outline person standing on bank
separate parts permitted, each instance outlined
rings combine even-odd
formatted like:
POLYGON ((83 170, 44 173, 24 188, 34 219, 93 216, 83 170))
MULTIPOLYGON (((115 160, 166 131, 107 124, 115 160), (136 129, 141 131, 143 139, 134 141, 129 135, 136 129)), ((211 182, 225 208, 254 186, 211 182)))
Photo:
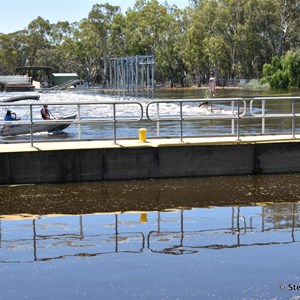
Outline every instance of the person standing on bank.
POLYGON ((41 110, 41 115, 44 120, 50 120, 52 115, 48 109, 48 105, 43 105, 43 108, 41 110))

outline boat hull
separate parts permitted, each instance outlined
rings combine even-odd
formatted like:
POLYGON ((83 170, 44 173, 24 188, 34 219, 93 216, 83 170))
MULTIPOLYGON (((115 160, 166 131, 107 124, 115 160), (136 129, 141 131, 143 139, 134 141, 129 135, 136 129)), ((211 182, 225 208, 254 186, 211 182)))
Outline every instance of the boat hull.
POLYGON ((62 131, 72 124, 73 121, 76 117, 76 115, 71 115, 73 116, 69 116, 58 119, 61 120, 70 120, 70 122, 66 122, 63 124, 55 124, 47 123, 45 120, 45 124, 33 124, 32 126, 28 124, 17 124, 17 120, 14 124, 4 125, 0 130, 0 136, 12 136, 26 134, 42 132, 57 132, 62 131))

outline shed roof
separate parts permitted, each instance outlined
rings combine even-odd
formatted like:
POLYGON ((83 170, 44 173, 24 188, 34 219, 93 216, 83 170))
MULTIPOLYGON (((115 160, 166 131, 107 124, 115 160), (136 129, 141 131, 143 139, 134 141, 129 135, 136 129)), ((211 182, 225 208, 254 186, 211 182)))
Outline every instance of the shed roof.
POLYGON ((77 77, 79 76, 75 73, 53 73, 53 76, 58 77, 62 77, 73 76, 77 77))

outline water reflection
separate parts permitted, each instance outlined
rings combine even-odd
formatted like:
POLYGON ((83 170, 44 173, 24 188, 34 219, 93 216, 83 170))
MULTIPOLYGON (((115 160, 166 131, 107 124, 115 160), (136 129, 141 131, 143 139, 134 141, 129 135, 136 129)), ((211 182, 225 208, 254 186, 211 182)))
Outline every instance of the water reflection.
POLYGON ((131 253, 140 254, 145 253, 176 255, 195 254, 205 249, 216 250, 244 247, 280 245, 300 242, 297 234, 299 230, 299 198, 293 186, 300 175, 292 175, 255 177, 251 176, 169 180, 96 183, 61 185, 38 185, 1 187, 0 192, 1 205, 0 230, 1 263, 19 263, 63 259, 67 257, 88 257, 116 253, 131 253))
POLYGON ((299 291, 288 291, 289 284, 299 284, 299 181, 299 174, 270 176, 249 176, 116 182, 55 185, 0 186, 0 263, 1 299, 109 299, 125 300, 138 299, 281 299, 297 299, 299 291), (284 291, 278 289, 278 285, 286 287, 284 291))
POLYGON ((74 216, 41 216, 31 219, 2 219, 0 233, 1 263, 19 263, 54 260, 70 257, 88 257, 116 253, 128 253, 141 254, 149 251, 155 254, 182 255, 187 254, 195 254, 204 249, 217 250, 240 247, 269 246, 288 244, 299 242, 299 204, 293 203, 283 203, 263 206, 244 207, 200 208, 188 210, 184 209, 163 212, 98 214, 74 216), (147 222, 143 221, 147 213, 147 222))

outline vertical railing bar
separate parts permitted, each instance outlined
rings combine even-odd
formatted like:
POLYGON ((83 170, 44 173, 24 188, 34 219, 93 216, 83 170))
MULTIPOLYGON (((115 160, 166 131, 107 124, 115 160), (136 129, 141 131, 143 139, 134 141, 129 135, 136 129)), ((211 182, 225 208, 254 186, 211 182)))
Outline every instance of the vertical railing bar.
POLYGON ((292 137, 295 138, 295 98, 292 98, 292 137))
POLYGON ((231 101, 232 115, 233 117, 231 121, 231 134, 234 135, 234 130, 235 132, 234 128, 235 124, 234 115, 234 108, 235 102, 233 101, 231 101))
POLYGON ((78 139, 81 139, 81 126, 80 122, 81 118, 81 107, 79 103, 77 106, 78 120, 79 122, 77 126, 78 130, 78 136, 77 134, 78 139))
POLYGON ((116 142, 116 104, 114 101, 113 106, 113 131, 114 141, 114 145, 118 144, 116 142))
POLYGON ((237 141, 240 141, 240 99, 238 99, 237 102, 237 141))
POLYGON ((30 104, 30 137, 31 147, 33 147, 33 115, 32 108, 33 104, 30 104))
POLYGON ((265 100, 262 100, 262 134, 265 134, 265 116, 264 118, 265 114, 265 100))
POLYGON ((157 137, 160 137, 160 124, 159 117, 160 119, 159 114, 160 116, 159 107, 159 103, 156 103, 157 118, 157 137))
POLYGON ((183 142, 183 123, 182 108, 182 101, 180 101, 180 141, 183 142))

